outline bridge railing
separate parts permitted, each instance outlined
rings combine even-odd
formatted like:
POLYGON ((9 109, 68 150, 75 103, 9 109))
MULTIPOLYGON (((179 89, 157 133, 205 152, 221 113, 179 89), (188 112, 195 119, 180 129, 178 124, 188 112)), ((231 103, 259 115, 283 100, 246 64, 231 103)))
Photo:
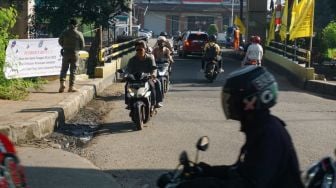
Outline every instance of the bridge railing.
POLYGON ((310 51, 305 49, 300 48, 294 45, 287 45, 279 42, 273 41, 271 41, 269 45, 270 46, 266 46, 266 49, 278 54, 282 55, 288 58, 298 62, 300 64, 304 64, 307 66, 308 66, 310 59, 310 51))
POLYGON ((102 48, 99 52, 99 61, 102 65, 107 62, 112 60, 113 59, 120 57, 130 52, 134 51, 135 47, 134 46, 135 42, 141 40, 145 40, 145 38, 140 37, 142 38, 137 38, 130 41, 114 44, 113 44, 110 46, 102 48))

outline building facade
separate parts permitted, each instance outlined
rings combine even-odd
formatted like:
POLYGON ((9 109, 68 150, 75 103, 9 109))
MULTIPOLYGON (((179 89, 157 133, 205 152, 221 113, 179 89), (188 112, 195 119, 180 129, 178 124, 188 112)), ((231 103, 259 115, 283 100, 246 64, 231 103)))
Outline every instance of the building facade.
MULTIPOLYGON (((232 24, 233 17, 240 14, 240 0, 151 0, 150 2, 147 0, 136 0, 134 6, 134 15, 139 22, 135 24, 140 24, 142 28, 145 28, 153 31, 155 35, 159 34, 160 32, 165 31, 170 35, 174 35, 178 31, 182 32, 188 30, 197 30, 206 31, 211 24, 216 24, 219 31, 221 33, 226 26, 231 26, 232 24)), ((244 3, 244 13, 245 11, 246 3, 244 3)))

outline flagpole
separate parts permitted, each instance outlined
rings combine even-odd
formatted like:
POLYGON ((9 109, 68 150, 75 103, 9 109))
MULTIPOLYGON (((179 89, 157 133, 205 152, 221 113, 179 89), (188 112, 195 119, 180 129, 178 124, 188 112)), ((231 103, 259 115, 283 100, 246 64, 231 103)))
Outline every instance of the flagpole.
POLYGON ((311 32, 310 43, 309 55, 308 58, 309 58, 308 61, 308 67, 311 67, 311 63, 312 59, 311 57, 312 51, 313 41, 314 29, 313 31, 314 27, 314 20, 315 0, 311 0, 314 1, 311 3, 313 3, 312 7, 313 11, 312 9, 311 27, 312 27, 311 30, 312 34, 311 32))

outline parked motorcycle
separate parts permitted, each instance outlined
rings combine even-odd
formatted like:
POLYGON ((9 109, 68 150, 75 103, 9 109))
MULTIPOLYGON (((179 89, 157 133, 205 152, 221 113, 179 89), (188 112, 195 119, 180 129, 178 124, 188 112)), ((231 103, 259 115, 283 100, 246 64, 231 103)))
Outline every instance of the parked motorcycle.
POLYGON ((170 64, 167 58, 161 58, 156 61, 157 69, 157 79, 159 79, 161 84, 161 89, 164 97, 167 92, 168 92, 170 83, 170 78, 169 74, 170 64))
POLYGON ((183 151, 180 155, 179 160, 180 164, 178 166, 173 172, 169 172, 161 175, 157 181, 157 186, 161 188, 172 188, 176 187, 181 183, 185 181, 193 179, 199 177, 201 177, 202 173, 202 171, 198 164, 199 151, 205 151, 208 149, 209 143, 209 138, 206 136, 202 136, 198 141, 196 146, 197 150, 195 161, 195 162, 190 161, 186 151, 183 151))
POLYGON ((6 135, 0 133, 0 143, 1 147, 0 154, 0 188, 24 188, 28 187, 27 184, 26 178, 23 167, 20 163, 14 144, 10 141, 6 135))
MULTIPOLYGON (((142 130, 144 124, 148 122, 155 111, 155 109, 153 105, 151 105, 151 93, 150 86, 148 82, 148 81, 151 77, 151 75, 147 73, 143 73, 137 72, 139 73, 131 74, 126 74, 125 76, 127 83, 126 90, 127 90, 126 94, 129 100, 130 112, 130 116, 132 120, 132 121, 136 123, 137 130, 142 130)), ((117 71, 120 73, 124 73, 124 71, 120 69, 117 71)))
MULTIPOLYGON (((306 188, 336 188, 336 161, 331 157, 326 157, 309 167, 302 175, 302 180, 306 188)), ((335 150, 335 154, 336 156, 336 152, 335 150)))

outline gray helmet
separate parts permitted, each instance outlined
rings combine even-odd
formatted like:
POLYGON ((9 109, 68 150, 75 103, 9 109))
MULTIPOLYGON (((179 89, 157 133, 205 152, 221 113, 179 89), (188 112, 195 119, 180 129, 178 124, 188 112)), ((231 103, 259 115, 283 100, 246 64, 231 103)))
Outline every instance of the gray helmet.
POLYGON ((266 110, 270 108, 276 104, 277 97, 278 93, 278 88, 277 83, 273 75, 269 72, 264 67, 252 66, 246 66, 235 71, 230 74, 227 79, 222 91, 222 106, 227 119, 241 120, 245 113, 261 110, 266 110))

